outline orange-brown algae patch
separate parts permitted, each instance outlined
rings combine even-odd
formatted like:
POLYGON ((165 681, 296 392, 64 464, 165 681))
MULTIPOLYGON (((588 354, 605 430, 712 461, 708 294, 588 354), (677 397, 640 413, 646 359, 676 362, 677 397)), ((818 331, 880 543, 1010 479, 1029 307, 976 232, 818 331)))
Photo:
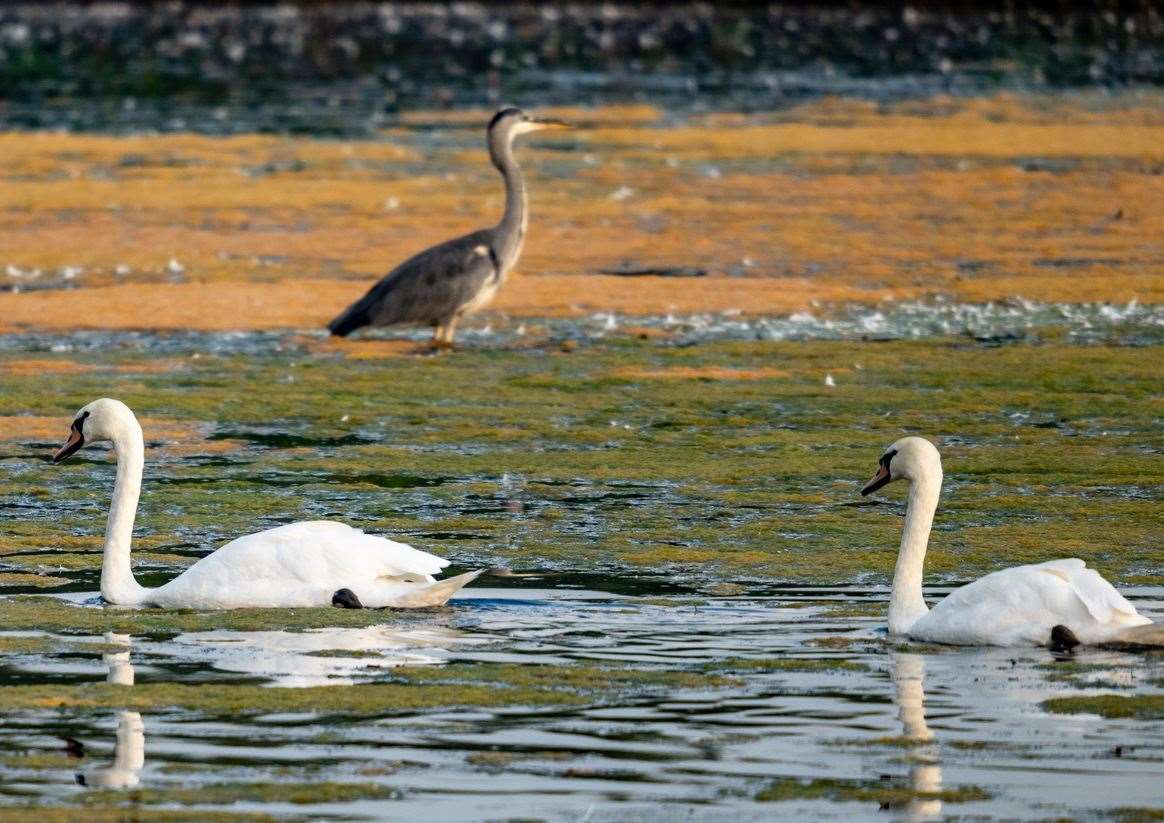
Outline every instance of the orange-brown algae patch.
POLYGON ((329 338, 311 347, 316 351, 338 353, 350 360, 372 360, 394 358, 420 353, 428 350, 428 346, 405 340, 355 340, 339 338, 329 338))
MULTIPOLYGON (((59 416, 46 416, 18 415, 0 416, 0 441, 59 440, 63 443, 67 436, 74 409, 59 416)), ((200 440, 205 436, 200 425, 171 419, 146 417, 139 419, 147 441, 163 441, 163 445, 168 445, 168 441, 180 442, 195 439, 200 440)))
POLYGON ((0 361, 0 373, 17 376, 45 374, 73 374, 98 371, 111 371, 121 373, 148 374, 169 373, 185 367, 184 362, 173 360, 155 360, 133 361, 116 364, 92 364, 63 359, 32 358, 0 361))
POLYGON ((0 416, 0 441, 49 440, 59 438, 63 444, 71 419, 66 414, 59 417, 31 416, 16 416, 0 416))
POLYGON ((732 380, 749 381, 791 377, 789 372, 778 369, 765 367, 749 369, 734 369, 708 366, 710 367, 674 367, 663 369, 645 369, 629 367, 618 369, 613 373, 617 376, 630 379, 673 380, 695 379, 700 380, 732 380))
POLYGON ((60 374, 72 374, 96 370, 95 366, 62 359, 18 359, 16 360, 0 361, 0 373, 12 375, 60 374))
MULTIPOLYGON (((1016 297, 1055 302, 1164 302, 1164 233, 1163 116, 1158 93, 997 97, 973 100, 937 98, 891 106, 835 98, 775 112, 714 114, 674 120, 649 107, 552 112, 596 127, 526 139, 518 148, 531 189, 531 226, 518 277, 502 290, 495 309, 530 318, 612 310, 628 315, 739 309, 752 313, 792 313, 818 303, 877 302, 884 286, 898 297, 938 294, 967 303, 1016 297), (715 275, 707 278, 597 278, 584 274, 625 264, 647 267, 697 267, 715 275)), ((313 140, 308 138, 0 134, 0 286, 19 288, 61 284, 65 269, 81 270, 68 281, 86 295, 95 286, 142 283, 142 293, 102 294, 103 315, 81 298, 0 295, 0 330, 99 328, 253 329, 319 327, 393 266, 427 246, 495 222, 503 208, 503 190, 480 142, 420 139, 408 121, 479 133, 490 112, 416 113, 372 141, 313 140), (162 287, 175 277, 193 281, 157 300, 143 289, 162 287)))
POLYGON ((242 450, 249 444, 242 441, 227 439, 208 440, 197 434, 193 440, 182 440, 161 445, 157 450, 162 453, 170 456, 181 457, 222 454, 242 450))

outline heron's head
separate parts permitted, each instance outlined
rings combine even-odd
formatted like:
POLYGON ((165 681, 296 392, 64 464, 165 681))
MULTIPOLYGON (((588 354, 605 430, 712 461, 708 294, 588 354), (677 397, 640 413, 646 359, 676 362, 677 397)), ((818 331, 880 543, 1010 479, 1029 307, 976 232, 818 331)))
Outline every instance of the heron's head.
POLYGON ((102 398, 89 403, 78 411, 71 425, 69 435, 65 443, 54 455, 52 459, 54 463, 60 463, 89 443, 116 440, 129 429, 138 426, 134 413, 122 401, 106 398, 102 398))
POLYGON ((867 495, 898 479, 913 481, 924 477, 941 476, 941 459, 937 448, 929 441, 921 437, 910 436, 900 439, 887 448, 879 460, 879 465, 876 473, 861 490, 861 495, 867 495))
POLYGON ((572 124, 556 119, 535 117, 515 107, 510 107, 499 110, 491 120, 487 128, 487 133, 491 138, 498 135, 510 138, 523 134, 544 129, 566 129, 573 128, 572 124))

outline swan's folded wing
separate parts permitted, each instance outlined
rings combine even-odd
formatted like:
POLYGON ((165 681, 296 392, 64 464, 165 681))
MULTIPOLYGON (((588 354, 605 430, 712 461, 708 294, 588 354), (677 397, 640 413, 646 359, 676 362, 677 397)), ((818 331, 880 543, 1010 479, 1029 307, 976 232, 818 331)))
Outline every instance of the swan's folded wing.
POLYGON ((1046 562, 1032 567, 1059 576, 1065 580, 1093 618, 1102 623, 1118 622, 1139 616, 1135 607, 1095 570, 1087 568, 1084 561, 1074 558, 1046 562))
POLYGON ((1083 560, 1076 558, 1065 558, 1045 562, 1040 564, 1031 564, 1030 568, 1054 575, 1066 582, 1070 582, 1073 575, 1084 569, 1086 565, 1083 560))
POLYGON ((375 561, 377 576, 384 577, 419 576, 433 576, 439 573, 450 564, 448 560, 405 544, 374 535, 367 534, 357 529, 350 529, 351 534, 345 541, 352 552, 358 552, 375 561))
POLYGON ((221 548, 218 553, 247 556, 259 561, 255 566, 268 572, 279 569, 277 576, 309 582, 320 582, 330 580, 372 580, 380 577, 433 576, 449 564, 447 560, 404 544, 368 534, 342 523, 331 521, 305 521, 278 527, 240 538, 221 548))
POLYGON ((1084 569, 1073 577, 1072 581, 1075 591, 1090 612, 1097 620, 1122 622, 1139 616, 1134 606, 1097 572, 1091 569, 1084 569))

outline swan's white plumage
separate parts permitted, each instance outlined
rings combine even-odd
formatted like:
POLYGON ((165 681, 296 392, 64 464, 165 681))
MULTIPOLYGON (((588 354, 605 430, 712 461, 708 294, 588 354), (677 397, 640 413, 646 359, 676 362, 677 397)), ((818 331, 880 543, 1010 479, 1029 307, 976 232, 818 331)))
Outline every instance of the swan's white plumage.
POLYGON ((131 410, 118 400, 102 399, 86 405, 76 417, 67 443, 54 458, 54 462, 66 458, 89 441, 110 440, 117 454, 117 474, 105 539, 100 591, 107 602, 122 605, 148 605, 179 608, 300 607, 331 606, 334 594, 341 589, 351 590, 366 608, 440 606, 481 572, 472 572, 436 582, 433 577, 448 565, 448 561, 404 544, 371 535, 339 522, 312 521, 289 524, 236 539, 203 558, 172 581, 154 590, 140 586, 133 576, 130 560, 130 545, 142 480, 144 444, 141 428, 131 410))
POLYGON ((1046 643, 1054 626, 1067 625, 1081 642, 1089 644, 1105 642, 1129 627, 1150 623, 1101 576, 1078 559, 1061 559, 1040 564, 1015 567, 994 572, 955 590, 914 623, 908 631, 909 636, 924 641, 964 645, 1041 645, 1046 643))
MULTIPOLYGON (((956 590, 929 610, 922 596, 922 571, 933 517, 939 498, 942 479, 941 458, 935 446, 920 437, 906 437, 893 444, 884 454, 879 471, 862 492, 867 493, 899 478, 911 483, 905 523, 890 601, 890 632, 925 641, 961 645, 1046 645, 1055 626, 1066 626, 1083 644, 1100 644, 1124 639, 1131 628, 1151 624, 1107 580, 1077 557, 998 570, 956 590)), ((1153 637, 1141 633, 1139 642, 1151 643, 1153 637)))
POLYGON ((366 607, 390 606, 399 597, 434 583, 433 577, 449 564, 447 560, 398 542, 365 533, 346 524, 330 521, 310 521, 294 523, 238 538, 197 562, 176 579, 152 592, 148 598, 151 605, 174 606, 194 602, 213 608, 307 606, 329 604, 335 591, 344 587, 352 590, 366 607))

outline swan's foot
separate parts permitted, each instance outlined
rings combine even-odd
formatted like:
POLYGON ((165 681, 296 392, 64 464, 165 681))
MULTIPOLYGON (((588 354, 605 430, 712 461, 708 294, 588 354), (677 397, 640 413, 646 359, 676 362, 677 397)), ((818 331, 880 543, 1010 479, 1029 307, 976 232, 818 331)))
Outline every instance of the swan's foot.
POLYGON ((331 605, 337 607, 348 609, 362 609, 363 605, 354 592, 347 588, 343 588, 336 591, 332 596, 331 605))
POLYGON ((1074 633, 1067 627, 1063 625, 1057 625, 1052 628, 1049 644, 1050 650, 1058 652, 1070 651, 1081 644, 1074 633))

